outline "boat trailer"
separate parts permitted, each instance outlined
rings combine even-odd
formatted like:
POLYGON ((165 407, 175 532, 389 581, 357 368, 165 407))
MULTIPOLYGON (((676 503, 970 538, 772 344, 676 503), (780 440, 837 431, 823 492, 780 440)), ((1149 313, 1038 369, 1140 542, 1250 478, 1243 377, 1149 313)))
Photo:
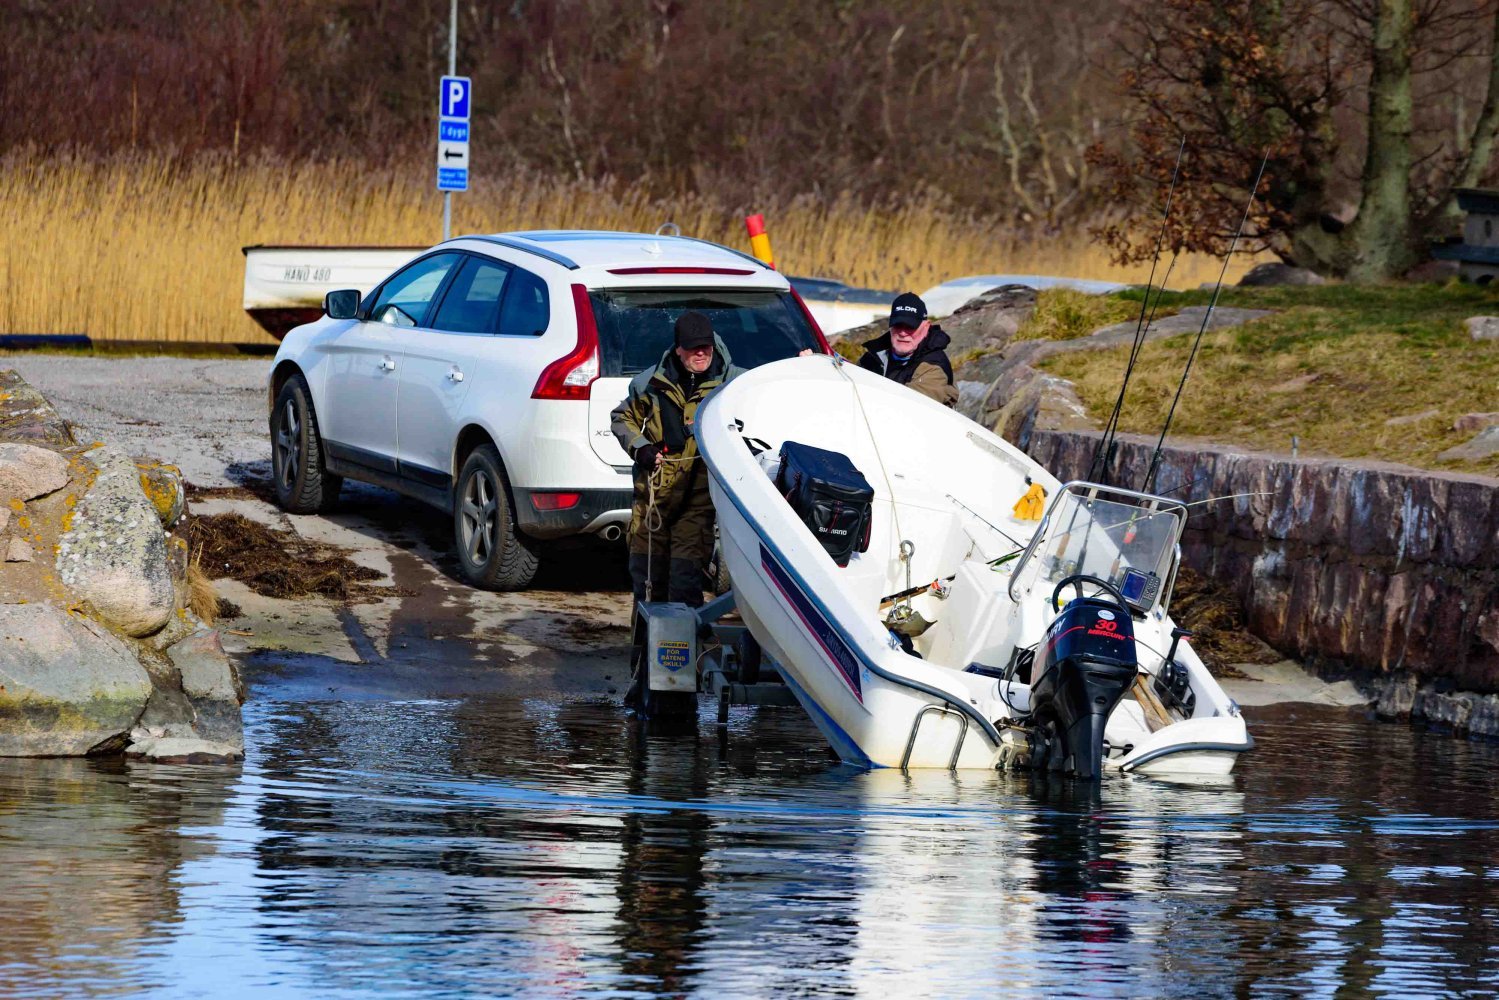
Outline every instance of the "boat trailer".
POLYGON ((699 694, 707 694, 717 701, 717 726, 726 728, 731 705, 790 707, 799 704, 772 659, 764 656, 758 643, 743 623, 726 623, 722 620, 735 612, 737 604, 731 589, 697 609, 683 603, 643 602, 635 606, 630 665, 632 706, 646 718, 696 716, 699 694))

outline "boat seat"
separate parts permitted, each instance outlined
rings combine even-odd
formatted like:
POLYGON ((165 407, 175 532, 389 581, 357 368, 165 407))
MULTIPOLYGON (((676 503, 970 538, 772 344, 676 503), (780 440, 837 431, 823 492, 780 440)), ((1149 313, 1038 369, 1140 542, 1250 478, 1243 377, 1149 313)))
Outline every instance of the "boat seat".
POLYGON ((1007 613, 1009 602, 1004 594, 1010 575, 996 571, 980 559, 967 559, 960 565, 950 588, 950 595, 942 604, 941 616, 923 639, 923 646, 928 659, 960 670, 970 663, 1004 663, 1009 656, 1011 623, 1007 613))

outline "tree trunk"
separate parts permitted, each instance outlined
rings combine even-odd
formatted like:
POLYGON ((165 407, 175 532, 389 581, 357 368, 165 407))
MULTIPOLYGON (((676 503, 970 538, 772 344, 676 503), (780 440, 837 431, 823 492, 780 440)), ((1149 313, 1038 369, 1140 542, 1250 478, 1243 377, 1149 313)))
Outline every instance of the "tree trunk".
MULTIPOLYGON (((1468 145, 1462 168, 1454 177, 1453 188, 1474 187, 1480 183, 1488 169, 1499 132, 1499 12, 1495 13, 1493 25, 1493 45, 1490 56, 1488 81, 1484 104, 1468 145)), ((1444 203, 1437 223, 1450 226, 1460 221, 1462 213, 1458 209, 1455 198, 1449 193, 1444 203)))
POLYGON ((1373 66, 1369 88, 1368 139, 1358 214, 1342 236, 1347 279, 1357 282, 1373 282, 1399 275, 1417 263, 1416 235, 1410 194, 1412 114, 1413 110, 1410 49, 1413 26, 1410 0, 1379 0, 1374 25, 1373 66))

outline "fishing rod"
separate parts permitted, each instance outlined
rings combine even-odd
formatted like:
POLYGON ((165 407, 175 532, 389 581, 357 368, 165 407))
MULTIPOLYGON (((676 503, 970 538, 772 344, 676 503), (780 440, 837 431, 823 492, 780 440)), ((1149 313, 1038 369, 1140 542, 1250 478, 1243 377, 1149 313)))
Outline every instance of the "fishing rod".
POLYGON ((1118 398, 1094 453, 1089 469, 1088 480, 1107 484, 1104 479, 1107 473, 1109 452, 1116 436, 1127 388, 1132 372, 1178 256, 1175 249, 1159 291, 1156 295, 1154 307, 1150 307, 1154 276, 1165 237, 1185 149, 1186 137, 1183 133, 1166 200, 1155 249, 1138 320, 1118 398))
POLYGON ((1158 468, 1164 442, 1200 344, 1216 307, 1227 268, 1248 219, 1267 165, 1270 152, 1267 148, 1251 188, 1241 221, 1223 261, 1209 306, 1204 316, 1185 365, 1181 379, 1164 423, 1140 491, 1148 493, 1158 468))
POLYGON ((979 520, 992 530, 999 534, 1018 547, 1023 549, 1027 543, 1020 542, 985 518, 952 495, 948 493, 947 498, 979 520))

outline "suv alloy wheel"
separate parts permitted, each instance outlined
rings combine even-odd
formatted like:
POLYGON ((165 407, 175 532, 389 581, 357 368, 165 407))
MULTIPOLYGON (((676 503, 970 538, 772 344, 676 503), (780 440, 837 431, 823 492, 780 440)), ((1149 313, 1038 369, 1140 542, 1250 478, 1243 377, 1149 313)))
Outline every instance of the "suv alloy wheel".
POLYGON ((518 533, 509 499, 509 485, 496 450, 492 445, 482 445, 469 454, 460 473, 454 508, 454 538, 462 574, 472 585, 491 590, 513 590, 525 588, 538 570, 538 557, 533 542, 518 533))
POLYGON ((309 513, 329 510, 334 504, 342 484, 342 478, 326 472, 320 433, 308 385, 301 374, 289 378, 278 394, 270 419, 273 481, 278 504, 283 510, 294 513, 309 513))

